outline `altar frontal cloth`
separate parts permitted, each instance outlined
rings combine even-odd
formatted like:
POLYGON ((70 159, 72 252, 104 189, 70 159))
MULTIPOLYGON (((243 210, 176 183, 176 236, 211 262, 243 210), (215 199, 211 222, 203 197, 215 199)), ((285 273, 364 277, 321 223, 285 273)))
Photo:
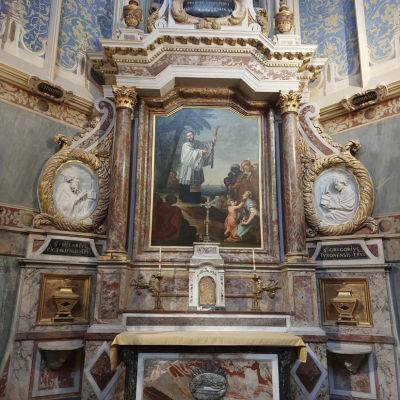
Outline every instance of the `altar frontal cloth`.
POLYGON ((307 356, 307 349, 303 341, 300 337, 288 333, 266 332, 249 332, 227 331, 218 332, 212 331, 167 331, 163 332, 145 331, 133 331, 120 333, 115 338, 110 349, 111 369, 115 370, 120 363, 119 356, 119 346, 130 345, 154 345, 205 346, 264 346, 287 347, 296 347, 298 358, 301 362, 306 362, 307 356))

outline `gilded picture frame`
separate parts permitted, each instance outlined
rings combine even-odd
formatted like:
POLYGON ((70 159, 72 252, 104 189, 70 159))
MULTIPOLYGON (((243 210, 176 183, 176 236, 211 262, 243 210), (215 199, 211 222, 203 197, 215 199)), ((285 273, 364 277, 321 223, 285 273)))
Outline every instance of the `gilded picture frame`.
POLYGON ((69 140, 60 134, 54 138, 55 143, 63 145, 61 149, 46 162, 38 181, 38 197, 41 213, 34 218, 34 227, 39 228, 43 225, 51 225, 61 230, 81 232, 92 231, 101 234, 105 233, 105 229, 101 224, 107 215, 110 192, 110 181, 106 166, 97 156, 80 148, 71 148, 69 140))
POLYGON ((312 165, 308 167, 303 176, 302 188, 306 221, 310 228, 306 231, 307 237, 314 237, 319 233, 328 236, 335 236, 352 234, 364 227, 368 227, 372 233, 377 233, 377 225, 375 220, 371 217, 374 204, 374 191, 372 181, 368 172, 364 165, 355 158, 352 154, 358 151, 361 147, 360 143, 356 140, 352 140, 345 143, 343 150, 340 154, 335 154, 318 158, 312 165), (325 194, 318 199, 319 204, 316 203, 315 191, 317 187, 319 177, 326 172, 330 172, 337 175, 340 174, 349 183, 345 189, 349 191, 347 195, 342 190, 341 200, 337 200, 340 196, 336 192, 336 199, 331 202, 340 202, 344 199, 345 206, 341 207, 329 206, 329 199, 335 197, 335 193, 331 194, 328 185, 327 185, 325 194), (334 216, 329 219, 323 216, 319 207, 325 203, 325 210, 332 210, 331 214, 334 216), (350 188, 353 184, 353 195, 350 188), (342 211, 338 210, 342 207, 342 211))
POLYGON ((331 299, 337 295, 337 290, 343 287, 343 282, 346 281, 346 288, 352 289, 352 296, 356 298, 358 302, 354 312, 354 318, 358 323, 358 327, 367 328, 373 327, 370 299, 369 283, 367 278, 339 278, 320 278, 319 282, 321 305, 321 324, 327 326, 336 326, 337 314, 334 307, 331 302, 331 299))
MULTIPOLYGON (((246 117, 259 118, 260 140, 260 151, 259 172, 261 185, 260 190, 261 203, 260 208, 260 218, 263 232, 262 245, 255 248, 255 262, 274 263, 279 262, 279 241, 278 228, 275 155, 275 136, 273 111, 267 101, 253 101, 247 98, 239 89, 219 88, 189 88, 177 87, 172 91, 160 98, 142 98, 140 104, 138 142, 138 156, 137 165, 134 234, 132 257, 135 261, 158 261, 160 244, 151 245, 150 238, 153 221, 152 217, 153 207, 152 199, 153 189, 153 158, 158 157, 153 150, 155 117, 170 115, 180 109, 189 108, 229 109, 233 112, 246 117)), ((185 246, 162 246, 162 262, 172 261, 178 262, 187 260, 188 254, 193 254, 193 244, 185 246)), ((221 251, 226 257, 225 262, 252 262, 252 245, 242 248, 233 245, 229 250, 222 247, 221 251)), ((213 137, 216 126, 210 123, 213 137)), ((183 138, 176 147, 181 151, 183 138)), ((166 194, 161 196, 163 201, 167 201, 166 194)), ((223 142, 218 138, 217 147, 223 142)), ((206 140, 200 136, 198 136, 201 141, 206 140)), ((204 218, 200 221, 204 226, 204 218)), ((207 182, 208 169, 205 177, 207 182)), ((175 193, 177 198, 180 193, 175 193)), ((175 169, 178 173, 181 169, 175 169)))
POLYGON ((55 274, 43 274, 40 293, 37 321, 37 325, 85 325, 89 324, 90 312, 90 304, 92 280, 92 275, 77 275, 55 274), (71 312, 74 321, 65 323, 55 323, 53 320, 57 313, 57 309, 54 301, 52 297, 58 290, 61 286, 68 286, 72 287, 75 294, 79 295, 79 299, 77 303, 73 308, 71 312))

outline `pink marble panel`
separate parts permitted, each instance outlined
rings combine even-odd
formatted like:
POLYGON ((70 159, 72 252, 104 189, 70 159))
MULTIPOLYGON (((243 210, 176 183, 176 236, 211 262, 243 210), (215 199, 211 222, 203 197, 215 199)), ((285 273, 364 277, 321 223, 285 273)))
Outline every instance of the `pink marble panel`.
POLYGON ((331 387, 336 390, 347 391, 351 391, 363 393, 371 393, 371 386, 369 374, 368 355, 366 355, 363 361, 362 361, 355 374, 353 374, 345 368, 343 355, 328 353, 329 364, 332 369, 332 378, 331 387))
POLYGON ((74 382, 75 374, 80 372, 75 370, 76 358, 76 351, 71 353, 61 367, 56 370, 49 369, 44 358, 41 359, 38 384, 37 383, 37 388, 33 389, 40 391, 44 391, 56 389, 74 388, 74 382))
POLYGON ((313 321, 313 298, 312 281, 310 276, 293 276, 293 286, 295 302, 295 317, 297 321, 313 321))
MULTIPOLYGON (((167 400, 192 400, 193 396, 190 392, 189 385, 192 378, 192 372, 204 364, 204 360, 180 360, 176 361, 164 360, 145 360, 144 368, 143 389, 143 400, 150 400, 162 399, 167 400)), ((261 399, 266 400, 273 399, 272 361, 268 361, 227 360, 213 362, 226 373, 226 377, 229 386, 227 392, 224 396, 224 400, 240 400, 261 399)))
POLYGON ((222 54, 218 55, 214 54, 210 55, 191 55, 169 54, 164 54, 150 66, 142 67, 125 65, 119 67, 119 74, 123 75, 144 76, 157 76, 169 66, 186 66, 190 65, 205 66, 225 66, 242 68, 247 67, 255 76, 261 80, 295 80, 297 75, 295 70, 281 69, 271 69, 262 64, 251 54, 234 56, 222 54))
POLYGON ((119 301, 120 293, 120 274, 113 273, 115 274, 107 273, 109 274, 102 274, 102 282, 100 298, 100 305, 99 312, 100 318, 105 319, 114 319, 118 318, 119 301))

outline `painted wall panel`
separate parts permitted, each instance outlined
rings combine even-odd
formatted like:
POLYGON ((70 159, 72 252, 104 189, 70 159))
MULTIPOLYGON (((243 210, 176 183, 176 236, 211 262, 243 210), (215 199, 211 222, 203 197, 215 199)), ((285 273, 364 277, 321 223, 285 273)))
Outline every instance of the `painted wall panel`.
POLYGON ((318 44, 317 55, 320 56, 326 43, 334 44, 336 48, 334 59, 337 66, 336 74, 338 79, 358 73, 359 69, 358 46, 354 5, 354 0, 299 0, 301 31, 301 39, 303 44, 318 44))
POLYGON ((371 176, 373 182, 375 193, 375 202, 374 215, 396 212, 400 212, 400 157, 397 155, 400 148, 400 138, 399 131, 400 117, 384 121, 340 134, 333 136, 334 140, 342 144, 351 139, 359 140, 362 146, 361 150, 356 153, 356 158, 360 160, 367 168, 371 176))
POLYGON ((384 61, 393 56, 394 46, 393 39, 395 28, 393 21, 399 9, 400 0, 365 0, 364 5, 366 28, 368 45, 370 49, 370 58, 371 62, 375 63, 384 61))
POLYGON ((62 134, 71 139, 77 133, 76 129, 58 123, 43 117, 0 102, 0 202, 34 208, 38 208, 37 199, 37 182, 43 165, 55 152, 58 147, 53 140, 55 134, 62 134))
POLYGON ((78 46, 77 41, 81 39, 86 32, 91 46, 90 51, 100 51, 101 49, 99 38, 111 38, 114 3, 114 0, 64 0, 61 15, 59 38, 58 42, 57 65, 67 68, 73 68, 75 63, 75 57, 78 52, 78 46))

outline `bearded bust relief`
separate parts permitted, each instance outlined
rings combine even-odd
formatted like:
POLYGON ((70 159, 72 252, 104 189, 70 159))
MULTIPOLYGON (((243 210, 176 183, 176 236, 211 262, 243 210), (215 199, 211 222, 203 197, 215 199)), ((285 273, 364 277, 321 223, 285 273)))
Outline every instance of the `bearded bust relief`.
POLYGON ((79 162, 69 162, 61 167, 57 173, 53 188, 53 196, 57 209, 65 216, 70 218, 79 219, 85 218, 93 212, 96 206, 98 187, 97 178, 91 169, 84 164, 79 162))
POLYGON ((343 168, 338 167, 329 169, 320 174, 315 183, 314 194, 314 202, 316 210, 321 219, 327 223, 332 224, 339 224, 350 220, 357 210, 358 202, 358 186, 356 181, 351 172, 343 168))

